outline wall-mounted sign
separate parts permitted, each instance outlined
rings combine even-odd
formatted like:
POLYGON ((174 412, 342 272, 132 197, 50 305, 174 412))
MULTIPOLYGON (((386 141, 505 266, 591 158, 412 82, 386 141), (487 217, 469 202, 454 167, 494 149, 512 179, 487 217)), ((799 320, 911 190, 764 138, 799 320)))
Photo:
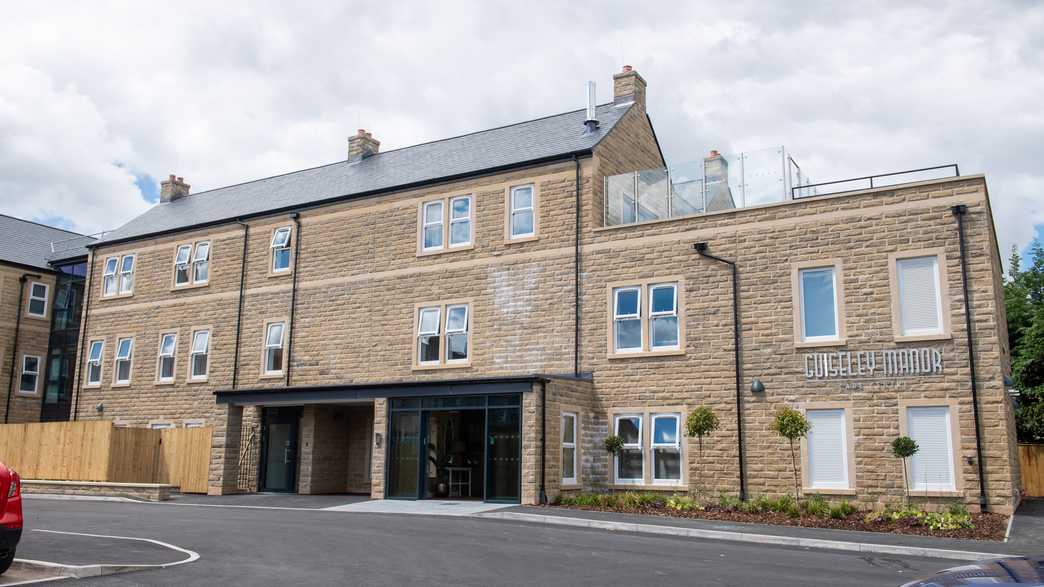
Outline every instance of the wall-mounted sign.
POLYGON ((840 351, 820 353, 809 353, 805 355, 805 374, 807 379, 885 378, 941 375, 943 371, 941 350, 931 348, 899 348, 886 350, 868 351, 840 351))

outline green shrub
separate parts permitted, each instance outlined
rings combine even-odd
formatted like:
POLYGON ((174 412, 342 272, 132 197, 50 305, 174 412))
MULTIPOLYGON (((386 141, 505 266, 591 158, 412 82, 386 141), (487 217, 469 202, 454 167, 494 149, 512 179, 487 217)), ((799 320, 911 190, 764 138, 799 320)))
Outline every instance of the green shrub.
POLYGON ((814 495, 801 503, 801 509, 808 515, 819 517, 825 517, 830 514, 831 506, 822 495, 814 495))
POLYGON ((772 500, 764 496, 761 496, 749 501, 749 511, 752 513, 761 513, 771 511, 773 502, 772 500))
POLYGON ((734 511, 739 509, 743 502, 739 497, 722 493, 719 498, 719 507, 727 511, 734 511))
POLYGON ((604 440, 604 447, 607 452, 615 456, 623 447, 625 443, 621 436, 613 435, 609 435, 604 440))
POLYGON ((966 507, 963 503, 952 503, 948 508, 947 512, 953 516, 959 517, 962 516, 966 516, 970 518, 970 515, 966 507))
POLYGON ((870 511, 865 514, 863 518, 864 523, 872 524, 880 522, 884 520, 885 516, 885 512, 881 511, 870 511))
POLYGON ((974 527, 969 514, 960 515, 949 512, 941 513, 931 512, 925 514, 921 521, 923 525, 934 531, 943 530, 969 529, 974 527))
POLYGON ((702 511, 704 508, 697 500, 691 497, 683 495, 676 495, 667 499, 666 504, 667 508, 682 512, 691 511, 702 511))
POLYGON ((850 504, 846 499, 841 502, 831 505, 829 509, 829 516, 834 519, 844 519, 856 512, 856 508, 850 504))
POLYGON ((774 501, 768 501, 769 510, 792 517, 800 517, 801 513, 801 507, 797 501, 790 495, 784 495, 774 501))
POLYGON ((626 492, 622 494, 618 494, 618 507, 633 509, 644 507, 663 506, 664 500, 662 496, 654 493, 644 492, 626 492))

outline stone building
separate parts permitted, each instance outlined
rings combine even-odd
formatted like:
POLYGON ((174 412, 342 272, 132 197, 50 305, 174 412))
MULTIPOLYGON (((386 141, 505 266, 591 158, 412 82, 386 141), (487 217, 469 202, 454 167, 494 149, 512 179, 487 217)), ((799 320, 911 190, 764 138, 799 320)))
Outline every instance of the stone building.
POLYGON ((4 423, 65 420, 69 418, 72 377, 75 367, 87 251, 84 247, 92 239, 79 234, 0 214, 0 233, 5 241, 0 246, 0 378, 7 391, 0 407, 4 423))
POLYGON ((790 452, 769 427, 774 413, 784 405, 803 410, 814 425, 796 463, 804 493, 844 496, 865 506, 902 499, 903 471, 887 447, 900 434, 912 435, 922 448, 910 465, 911 489, 920 496, 1009 512, 1019 500, 1012 406, 1003 382, 1009 370, 999 256, 984 176, 954 176, 828 193, 830 186, 810 186, 783 151, 774 151, 772 187, 760 190, 749 159, 712 153, 694 165, 667 167, 646 111, 646 81, 629 67, 615 75, 612 103, 388 152, 365 130, 350 138, 347 156, 337 163, 199 193, 174 175, 162 183, 161 203, 92 245, 74 417, 141 426, 214 426, 210 491, 360 492, 396 498, 454 497, 532 503, 569 491, 608 487, 774 496, 792 488, 790 452), (684 436, 686 414, 701 404, 715 410, 723 425, 702 444, 684 436), (613 457, 602 446, 609 433, 623 437, 625 447, 613 457))

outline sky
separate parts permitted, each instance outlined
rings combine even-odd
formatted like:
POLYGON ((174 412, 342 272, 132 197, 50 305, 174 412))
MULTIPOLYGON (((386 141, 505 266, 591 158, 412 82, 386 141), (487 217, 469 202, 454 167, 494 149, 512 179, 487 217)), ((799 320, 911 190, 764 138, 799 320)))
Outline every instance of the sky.
POLYGON ((157 198, 159 177, 182 175, 195 192, 336 161, 346 157, 348 137, 361 127, 371 131, 386 150, 584 107, 586 80, 597 81, 599 102, 611 100, 611 75, 630 63, 648 82, 648 109, 669 163, 698 160, 711 148, 727 153, 785 145, 815 182, 957 162, 963 174, 985 173, 1004 258, 1013 244, 1024 250, 1035 236, 1044 236, 1044 4, 1035 2, 711 2, 600 1, 444 2, 319 2, 9 3, 0 22, 0 212, 89 233, 115 228, 147 209, 157 198))

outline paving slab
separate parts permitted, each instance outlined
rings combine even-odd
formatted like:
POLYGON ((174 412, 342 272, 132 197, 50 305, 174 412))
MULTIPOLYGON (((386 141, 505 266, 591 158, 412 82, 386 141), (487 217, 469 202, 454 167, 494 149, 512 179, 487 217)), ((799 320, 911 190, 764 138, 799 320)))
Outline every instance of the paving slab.
POLYGON ((669 527, 673 528, 689 528, 712 531, 762 535, 856 543, 876 544, 914 549, 921 548, 988 553, 1004 555, 1036 555, 1044 548, 1044 543, 987 541, 955 539, 910 535, 758 524, 666 517, 662 516, 581 510, 557 507, 517 506, 500 511, 540 515, 669 527))

